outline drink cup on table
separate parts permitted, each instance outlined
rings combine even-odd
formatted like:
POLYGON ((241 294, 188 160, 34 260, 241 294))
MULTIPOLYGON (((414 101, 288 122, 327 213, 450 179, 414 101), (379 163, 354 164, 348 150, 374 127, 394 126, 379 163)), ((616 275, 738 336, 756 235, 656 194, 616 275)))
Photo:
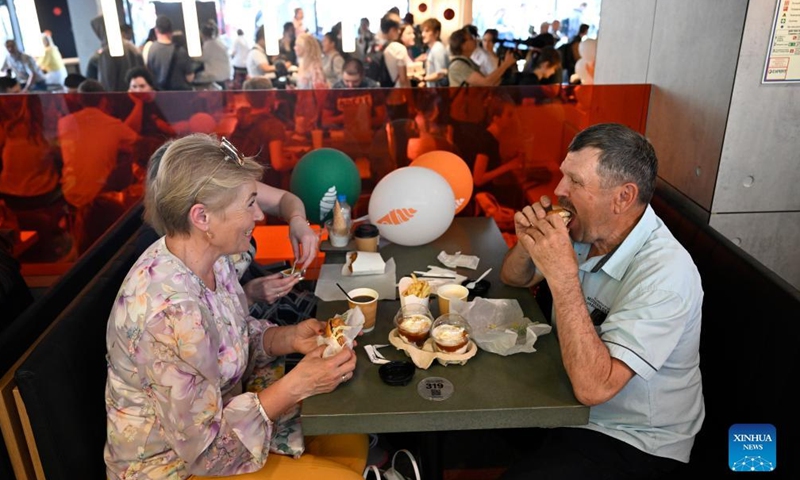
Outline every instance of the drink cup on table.
POLYGON ((319 129, 315 129, 311 131, 312 139, 312 145, 314 149, 319 149, 323 147, 323 130, 319 129))
POLYGON ((348 296, 353 300, 348 300, 349 308, 359 307, 365 318, 362 330, 365 334, 371 332, 375 326, 377 306, 377 302, 379 295, 376 290, 368 288, 359 288, 348 291, 348 296))
POLYGON ((433 323, 433 318, 428 308, 420 304, 410 304, 402 307, 395 316, 394 323, 398 330, 398 334, 406 343, 415 345, 421 348, 429 336, 430 330, 433 323))
POLYGON ((374 224, 361 224, 354 230, 354 236, 357 250, 367 252, 377 252, 379 243, 379 230, 374 224))
POLYGON ((450 313, 450 300, 459 300, 466 301, 469 291, 465 286, 458 284, 453 283, 447 284, 438 287, 437 292, 440 316, 450 313))

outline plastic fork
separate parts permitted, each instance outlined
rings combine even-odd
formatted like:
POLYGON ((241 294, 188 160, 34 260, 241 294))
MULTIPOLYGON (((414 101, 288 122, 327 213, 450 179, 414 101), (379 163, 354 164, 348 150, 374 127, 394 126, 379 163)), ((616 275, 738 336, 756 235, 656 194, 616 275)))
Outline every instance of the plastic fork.
POLYGON ((466 285, 466 288, 471 290, 475 288, 478 282, 482 280, 491 272, 492 268, 488 268, 477 280, 471 282, 466 285))

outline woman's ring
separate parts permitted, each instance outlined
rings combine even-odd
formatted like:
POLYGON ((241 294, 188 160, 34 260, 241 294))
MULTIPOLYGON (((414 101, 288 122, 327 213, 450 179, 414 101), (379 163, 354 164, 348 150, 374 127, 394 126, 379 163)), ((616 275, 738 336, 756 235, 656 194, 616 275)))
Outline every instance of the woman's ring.
POLYGON ((342 382, 346 382, 347 381, 347 377, 346 374, 343 374, 341 377, 342 382))

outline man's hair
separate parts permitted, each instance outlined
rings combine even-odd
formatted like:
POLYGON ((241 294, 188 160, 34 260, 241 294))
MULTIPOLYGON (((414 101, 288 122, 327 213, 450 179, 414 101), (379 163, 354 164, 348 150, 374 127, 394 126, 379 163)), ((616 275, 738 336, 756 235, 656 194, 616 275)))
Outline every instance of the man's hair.
POLYGON ((18 84, 17 80, 11 77, 5 76, 0 77, 0 93, 7 93, 18 84))
POLYGON ((271 90, 274 88, 271 80, 265 77, 254 77, 247 80, 243 83, 243 88, 245 97, 251 106, 257 108, 262 108, 266 106, 269 95, 262 92, 265 90, 271 90))
POLYGON ((71 89, 77 89, 82 82, 87 78, 82 75, 74 73, 69 73, 65 78, 64 82, 64 86, 71 89))
POLYGON ((465 27, 454 32, 450 35, 449 40, 449 47, 451 55, 462 55, 463 51, 463 45, 471 35, 465 27))
POLYGON ((358 75, 363 78, 365 72, 363 62, 359 59, 354 57, 350 57, 343 65, 342 72, 351 75, 358 75))
POLYGON ((237 29, 237 34, 238 36, 242 36, 244 35, 244 31, 241 29, 237 29))
POLYGON ((597 172, 604 187, 616 186, 629 182, 635 183, 639 190, 638 200, 645 205, 649 203, 654 193, 658 167, 658 161, 653 147, 643 135, 623 125, 614 123, 605 123, 592 126, 578 133, 569 146, 568 151, 575 152, 588 148, 597 148, 600 152, 597 172))
POLYGON ((438 19, 434 18, 427 18, 421 25, 422 29, 428 29, 432 31, 437 34, 437 35, 441 33, 441 23, 438 19))
POLYGON ((168 34, 173 32, 173 26, 170 18, 165 15, 159 15, 156 20, 155 27, 158 32, 162 34, 168 34))
POLYGON ((128 70, 125 75, 125 84, 129 85, 131 81, 135 78, 143 78, 150 87, 154 89, 156 88, 154 80, 152 75, 146 67, 141 66, 139 67, 134 67, 128 70))
POLYGON ((201 34, 206 37, 211 38, 216 37, 219 31, 216 22, 212 21, 208 21, 201 26, 201 34))
POLYGON ((399 15, 400 14, 400 10, 399 7, 395 7, 397 6, 390 8, 386 13, 399 15))
POLYGON ((96 80, 92 79, 87 79, 80 83, 77 92, 84 95, 80 95, 80 103, 85 107, 98 107, 106 95, 100 95, 100 93, 105 93, 106 91, 102 84, 96 80))
POLYGON ((381 19, 381 32, 384 34, 388 34, 391 29, 395 28, 399 29, 400 25, 397 21, 392 18, 386 16, 381 19))
POLYGON ((465 30, 474 37, 476 38, 480 37, 479 31, 477 27, 475 25, 469 24, 464 27, 465 30))
POLYGON ((255 36, 255 42, 258 42, 259 40, 263 40, 265 39, 265 35, 264 28, 260 27, 256 29, 255 36))
POLYGON ((124 24, 120 26, 121 36, 127 40, 132 41, 134 36, 134 32, 132 26, 128 24, 124 24))
POLYGON ((581 24, 578 31, 579 34, 584 34, 588 33, 590 27, 586 24, 581 24))

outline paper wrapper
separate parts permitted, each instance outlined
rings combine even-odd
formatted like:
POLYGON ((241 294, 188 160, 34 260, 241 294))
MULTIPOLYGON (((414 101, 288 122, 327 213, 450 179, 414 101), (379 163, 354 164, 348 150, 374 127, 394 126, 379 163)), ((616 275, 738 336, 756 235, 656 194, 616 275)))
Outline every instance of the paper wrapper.
POLYGON ((342 268, 342 275, 347 276, 370 275, 383 274, 386 268, 386 264, 382 258, 380 253, 374 252, 359 252, 348 252, 346 255, 346 262, 342 268), (353 254, 357 254, 355 261, 352 260, 353 254), (352 272, 350 268, 352 266, 352 272))
POLYGON ((513 299, 485 299, 480 297, 471 302, 451 302, 449 309, 462 315, 469 323, 472 331, 471 337, 478 345, 483 350, 505 356, 517 353, 526 353, 535 352, 534 344, 539 336, 550 333, 552 326, 544 324, 535 324, 525 317, 518 302, 513 299))
POLYGON ((398 349, 404 351, 418 368, 427 369, 435 360, 445 366, 452 364, 458 364, 463 365, 476 354, 478 349, 475 343, 471 339, 465 353, 459 354, 435 351, 432 338, 428 338, 421 348, 403 341, 396 328, 389 333, 389 342, 398 349))
POLYGON ((363 327, 365 318, 360 308, 357 306, 337 316, 345 318, 345 324, 349 327, 344 333, 345 339, 345 345, 341 346, 334 338, 327 338, 322 335, 317 336, 317 345, 327 345, 323 353, 323 359, 332 356, 340 352, 344 347, 353 348, 353 341, 361 331, 363 327))
POLYGON ((401 306, 401 307, 412 304, 421 304, 428 308, 429 308, 429 302, 430 296, 426 297, 419 297, 414 295, 404 296, 403 293, 409 286, 414 280, 410 277, 402 277, 398 283, 398 290, 401 306))

